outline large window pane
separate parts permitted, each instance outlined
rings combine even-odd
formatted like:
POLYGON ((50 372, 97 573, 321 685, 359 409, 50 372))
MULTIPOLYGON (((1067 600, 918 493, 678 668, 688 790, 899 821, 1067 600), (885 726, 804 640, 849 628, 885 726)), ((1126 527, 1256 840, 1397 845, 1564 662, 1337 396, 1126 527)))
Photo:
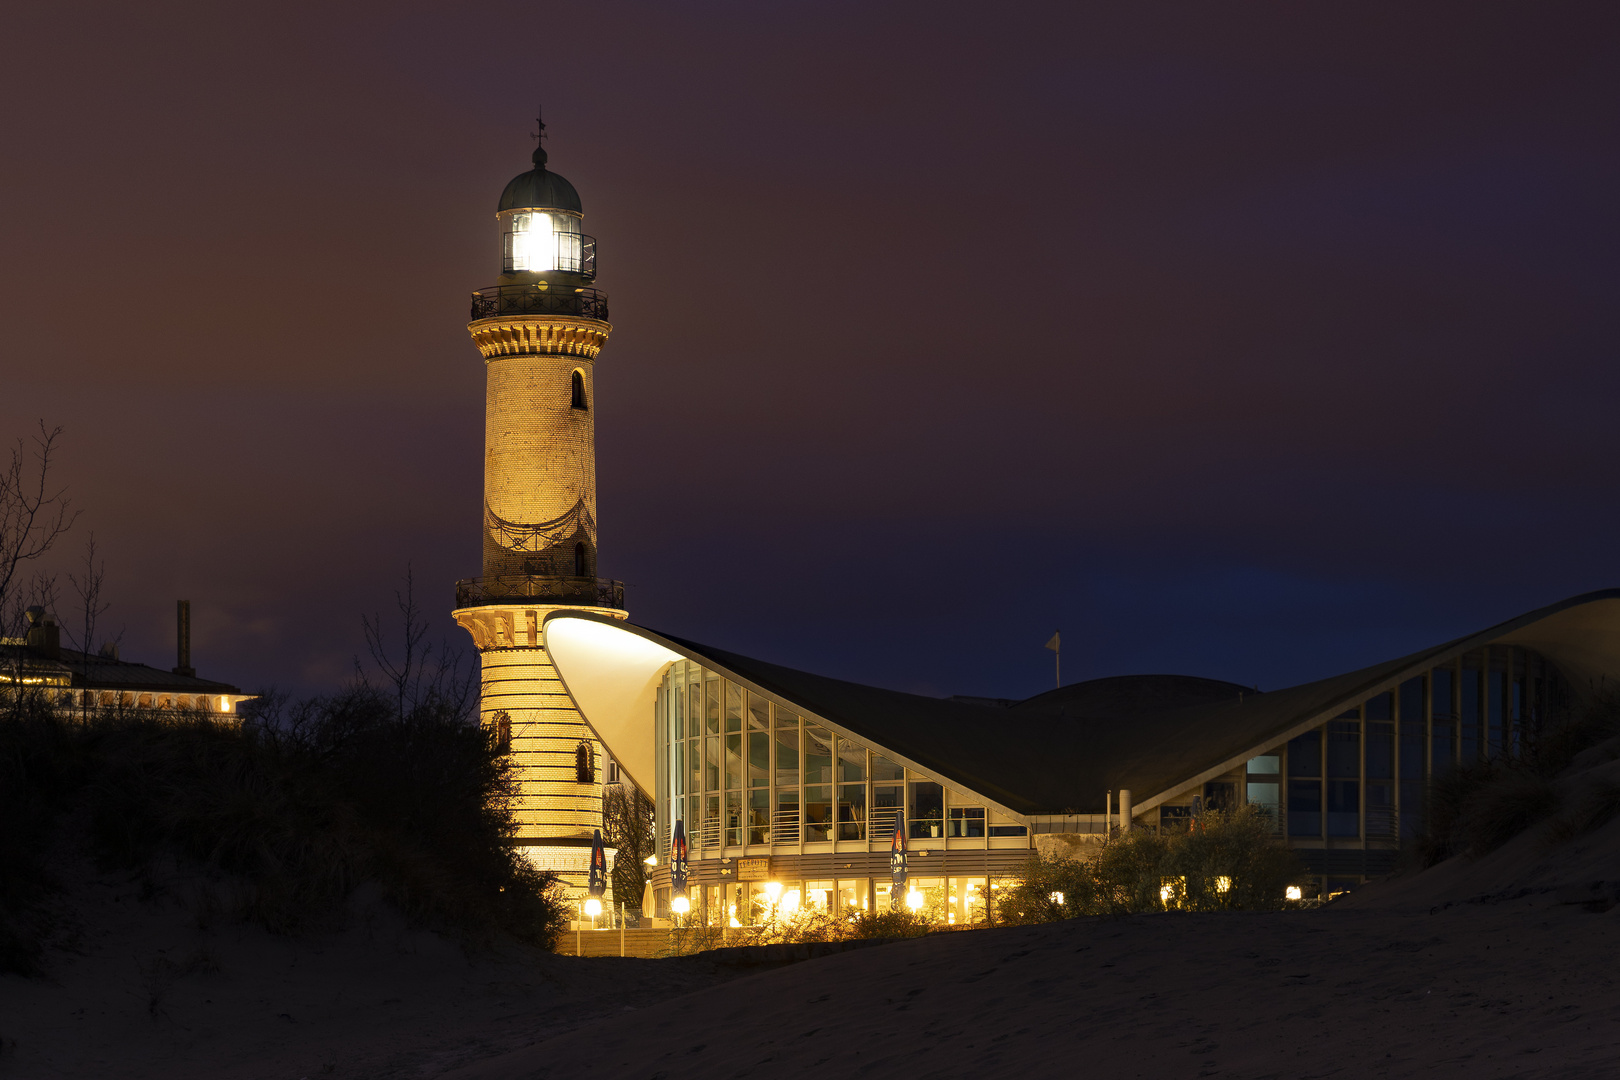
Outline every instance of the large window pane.
POLYGON ((944 820, 944 799, 942 786, 934 782, 919 781, 911 783, 910 835, 915 838, 937 838, 942 835, 944 820))
POLYGON ((875 782, 904 782, 904 768, 897 763, 874 753, 871 758, 872 778, 875 782))
POLYGON ((1336 720, 1328 724, 1327 768, 1329 777, 1344 778, 1355 778, 1360 776, 1360 724, 1354 721, 1336 720))
POLYGON ((770 779, 770 734, 764 731, 751 731, 748 735, 748 781, 750 787, 768 786, 770 779))
POLYGON ((742 719, 743 692, 741 687, 728 681, 726 685, 726 698, 725 731, 730 732, 741 731, 742 719))
POLYGON ((691 739, 687 743, 688 749, 689 783, 687 791, 688 795, 697 795, 703 791, 703 763, 699 740, 691 739))
POLYGON ((983 807, 957 806, 953 804, 949 811, 949 817, 947 835, 951 837, 984 837, 985 811, 983 807))
POLYGON ((741 846, 744 840, 742 791, 731 791, 726 794, 726 830, 725 845, 730 846, 741 846))
POLYGON ((721 684, 719 679, 712 676, 706 679, 705 711, 706 729, 711 734, 719 734, 721 684))
POLYGON ((799 793, 797 788, 785 788, 777 787, 776 792, 776 805, 772 825, 772 844, 797 844, 800 840, 800 814, 799 793))
POLYGON ((1318 728, 1291 740, 1288 746, 1287 763, 1289 777, 1319 777, 1321 773, 1321 729, 1318 728))
MULTIPOLYGON (((778 726, 775 733, 776 747, 776 784, 789 786, 799 784, 799 734, 795 719, 794 726, 786 727, 778 726)), ((781 724, 781 714, 777 719, 781 724)))
MULTIPOLYGON (((1507 694, 1507 672, 1503 670, 1491 670, 1487 684, 1489 749, 1490 756, 1499 756, 1506 752, 1507 745, 1507 734, 1504 724, 1504 710, 1507 694)), ((1502 663, 1501 658, 1493 657, 1498 666, 1502 663)), ((1500 649, 1492 651, 1500 653, 1500 649)))
POLYGON ((726 752, 725 756, 726 790, 734 790, 743 787, 742 734, 728 734, 724 736, 726 752))
POLYGON ((872 839, 881 840, 892 837, 895 823, 904 804, 904 784, 876 784, 873 788, 873 799, 870 817, 872 839))
POLYGON ((805 784, 823 784, 833 782, 833 748, 831 735, 826 729, 807 725, 805 729, 805 784))
POLYGON ((1432 775, 1437 776, 1450 769, 1455 764, 1455 751, 1454 746, 1455 722, 1436 719, 1433 724, 1431 747, 1431 763, 1432 775))
POLYGON ((1400 835, 1402 839, 1410 839, 1416 837, 1422 830, 1425 811, 1426 787, 1423 780, 1402 780, 1399 785, 1401 802, 1400 823, 1400 835))
POLYGON ((1394 757, 1395 725, 1387 722, 1369 722, 1367 726, 1366 761, 1366 775, 1369 780, 1393 779, 1394 774, 1394 757))
POLYGON ((1328 811, 1327 815, 1328 835, 1334 837, 1353 837, 1359 835, 1360 829, 1359 811, 1360 807, 1359 782, 1355 780, 1340 780, 1330 779, 1327 783, 1328 811))
POLYGON ((771 844, 771 813, 770 792, 768 788, 756 788, 748 793, 748 825, 749 833, 747 843, 752 844, 771 844))
POLYGON ((1365 820, 1366 837, 1370 839, 1391 840, 1396 836, 1395 824, 1394 785, 1391 781, 1377 781, 1369 780, 1366 785, 1366 798, 1367 802, 1365 820))
POLYGON ((1484 721, 1481 687, 1482 673, 1479 666, 1482 659, 1478 653, 1471 653, 1464 658, 1459 684, 1459 691, 1461 714, 1461 759, 1466 762, 1477 760, 1481 753, 1481 734, 1484 721))
POLYGON ((838 781, 842 783, 863 782, 866 778, 866 751, 863 745, 844 739, 839 739, 838 781))
POLYGON ((1280 821, 1280 785, 1275 782, 1248 782, 1246 790, 1246 798, 1248 803, 1259 806, 1271 819, 1275 828, 1280 821))
POLYGON ((749 726, 751 730, 768 730, 770 726, 769 717, 769 704, 767 700, 750 692, 748 697, 749 713, 749 726))
POLYGON ((839 785, 838 816, 838 840, 865 840, 866 816, 866 788, 864 784, 839 785))
POLYGON ((721 755, 720 740, 717 736, 710 736, 705 739, 705 774, 704 791, 717 791, 722 789, 721 755))
POLYGON ((1288 786, 1289 809, 1288 814, 1288 830, 1291 837, 1316 837, 1321 835, 1321 781, 1316 779, 1298 780, 1290 779, 1288 786))
POLYGON ((833 822, 833 788, 829 785, 807 786, 804 790, 804 805, 805 837, 806 841, 823 841, 831 839, 833 822))
POLYGON ((1432 685, 1432 710, 1434 718, 1455 718, 1458 706, 1456 698, 1457 682, 1454 671, 1450 666, 1433 669, 1430 674, 1432 685))

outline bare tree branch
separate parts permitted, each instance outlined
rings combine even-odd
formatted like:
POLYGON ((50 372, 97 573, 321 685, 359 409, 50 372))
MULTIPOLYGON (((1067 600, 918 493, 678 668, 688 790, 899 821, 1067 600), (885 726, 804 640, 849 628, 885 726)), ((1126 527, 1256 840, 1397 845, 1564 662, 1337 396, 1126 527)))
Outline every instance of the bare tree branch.
MULTIPOLYGON (((48 428, 40 420, 38 433, 30 439, 19 438, 12 450, 9 464, 0 474, 0 612, 16 607, 20 572, 47 553, 76 520, 79 512, 72 508, 64 486, 55 486, 50 477, 54 457, 58 454, 62 428, 48 428)), ((36 577, 29 591, 37 592, 42 579, 36 577)))
MULTIPOLYGON (((401 719, 420 708, 448 709, 458 716, 468 716, 476 684, 476 671, 465 671, 461 652, 430 636, 430 627, 415 600, 413 571, 408 563, 401 590, 395 592, 400 641, 396 651, 379 613, 361 617, 369 656, 396 703, 397 714, 401 719)), ((371 686, 367 670, 357 657, 355 661, 356 677, 361 686, 371 686)))

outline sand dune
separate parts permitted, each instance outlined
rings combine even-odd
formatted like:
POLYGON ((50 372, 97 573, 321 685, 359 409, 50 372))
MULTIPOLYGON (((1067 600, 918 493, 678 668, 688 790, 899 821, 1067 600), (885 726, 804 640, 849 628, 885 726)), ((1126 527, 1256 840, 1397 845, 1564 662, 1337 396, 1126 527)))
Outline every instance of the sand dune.
MULTIPOLYGON (((1620 875, 1620 818, 1568 841, 1546 822, 1478 861, 1461 859, 1378 883, 1317 911, 1210 915, 1166 914, 943 934, 759 972, 699 960, 572 959, 510 947, 470 954, 440 936, 409 928, 383 904, 357 896, 344 931, 290 938, 219 920, 199 926, 198 880, 173 873, 145 900, 141 882, 80 871, 70 895, 79 931, 43 981, 0 976, 0 1072, 9 1077, 187 1078, 450 1077, 466 1080, 581 1077, 1244 1077, 1620 1077, 1620 906, 1610 907, 1620 875)), ((1562 780, 1566 809, 1620 778, 1620 764, 1599 753, 1562 780)))

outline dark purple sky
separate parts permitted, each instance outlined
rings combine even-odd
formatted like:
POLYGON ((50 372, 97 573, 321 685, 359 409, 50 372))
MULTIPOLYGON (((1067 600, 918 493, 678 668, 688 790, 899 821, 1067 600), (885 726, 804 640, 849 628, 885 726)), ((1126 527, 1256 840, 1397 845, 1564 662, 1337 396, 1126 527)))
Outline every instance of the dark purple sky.
POLYGON ((1026 695, 1050 686, 1049 634, 1065 632, 1065 678, 1169 670, 1278 687, 1401 654, 1567 595, 1620 583, 1615 557, 1620 475, 1620 41, 1613 4, 1228 4, 526 3, 451 5, 30 5, 7 12, 0 40, 2 433, 44 418, 68 429, 63 473, 104 547, 125 656, 171 665, 173 599, 193 600, 196 666, 245 687, 330 688, 360 647, 359 612, 383 605, 406 562, 447 625, 454 579, 478 572, 483 368, 465 332, 466 295, 498 272, 497 195, 527 164, 535 98, 545 99, 552 166, 579 187, 617 327, 597 370, 602 572, 628 581, 633 619, 666 631, 809 670, 921 692, 1026 695))

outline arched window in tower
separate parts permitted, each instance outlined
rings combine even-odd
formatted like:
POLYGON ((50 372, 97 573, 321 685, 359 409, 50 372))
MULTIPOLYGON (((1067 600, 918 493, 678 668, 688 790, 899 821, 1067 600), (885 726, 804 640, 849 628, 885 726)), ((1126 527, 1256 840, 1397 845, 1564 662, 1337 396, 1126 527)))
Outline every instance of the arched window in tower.
POLYGON ((586 548, 583 542, 576 542, 574 549, 574 577, 587 577, 587 567, 586 548))
POLYGON ((498 751, 502 753, 509 752, 511 747, 511 722, 509 714, 503 709, 493 714, 492 721, 493 733, 498 751))
POLYGON ((572 374, 572 396, 571 407, 580 410, 587 410, 588 406, 584 376, 581 370, 575 369, 572 374))
POLYGON ((595 771, 594 752, 590 743, 586 741, 581 741, 576 748, 576 778, 578 783, 585 784, 595 783, 595 771))

